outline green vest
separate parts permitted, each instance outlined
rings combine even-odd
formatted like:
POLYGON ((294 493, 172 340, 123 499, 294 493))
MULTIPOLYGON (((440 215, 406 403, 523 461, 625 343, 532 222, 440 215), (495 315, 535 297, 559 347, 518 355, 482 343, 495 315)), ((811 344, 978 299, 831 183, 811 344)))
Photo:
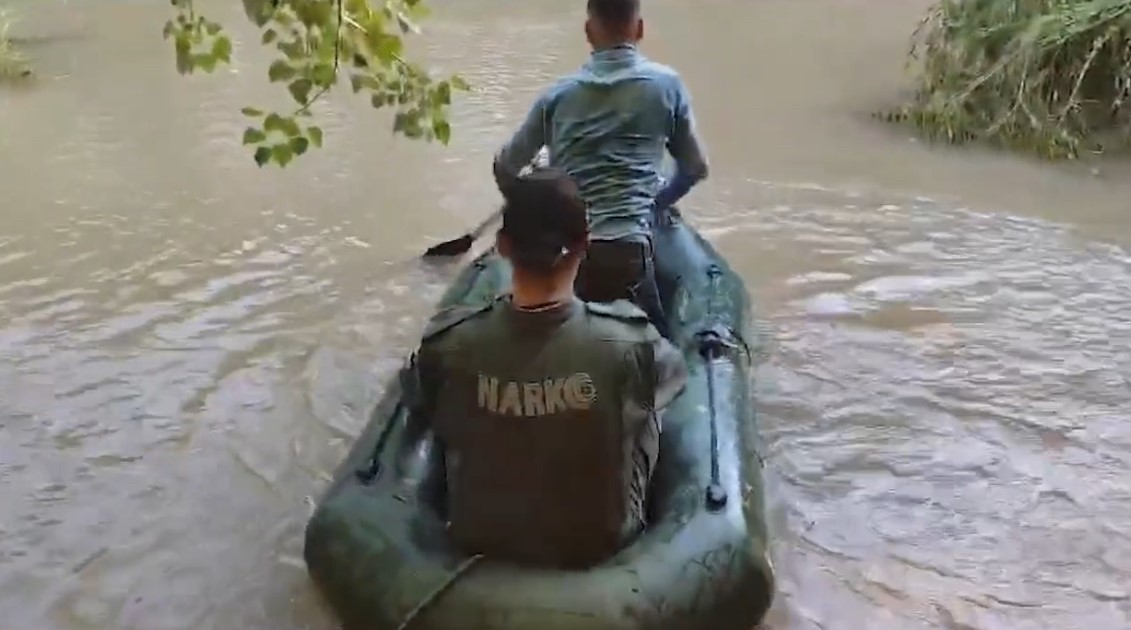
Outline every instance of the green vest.
POLYGON ((586 566, 608 558, 643 527, 643 496, 638 467, 641 447, 654 463, 659 434, 650 407, 654 389, 653 344, 659 335, 641 310, 627 302, 589 305, 578 301, 554 319, 543 314, 518 312, 501 300, 485 307, 442 314, 428 327, 422 347, 441 367, 436 378, 433 425, 445 449, 451 534, 466 551, 518 561, 561 566, 586 566))

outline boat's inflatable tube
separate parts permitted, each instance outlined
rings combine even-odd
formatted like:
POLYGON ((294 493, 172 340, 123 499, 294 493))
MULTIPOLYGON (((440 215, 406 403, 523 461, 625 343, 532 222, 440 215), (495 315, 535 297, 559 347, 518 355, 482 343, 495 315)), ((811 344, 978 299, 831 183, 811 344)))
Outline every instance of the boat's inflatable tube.
MULTIPOLYGON (((348 628, 387 630, 749 630, 761 621, 771 602, 774 586, 764 516, 760 460, 756 451, 756 426, 750 393, 749 298, 742 282, 712 247, 676 215, 655 234, 658 270, 675 340, 685 353, 690 373, 687 388, 666 413, 651 498, 649 527, 638 540, 600 567, 580 572, 522 569, 483 558, 465 558, 449 546, 437 511, 430 436, 407 435, 400 389, 395 378, 315 511, 306 531, 305 556, 310 575, 348 628)), ((508 289, 509 267, 489 251, 465 269, 442 300, 441 306, 489 301, 508 289)))

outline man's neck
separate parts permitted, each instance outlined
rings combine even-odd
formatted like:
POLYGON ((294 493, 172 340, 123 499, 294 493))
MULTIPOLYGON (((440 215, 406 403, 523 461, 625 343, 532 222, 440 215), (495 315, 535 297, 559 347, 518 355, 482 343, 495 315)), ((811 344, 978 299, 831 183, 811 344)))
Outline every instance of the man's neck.
POLYGON ((566 303, 574 298, 573 283, 569 279, 555 280, 524 278, 517 271, 513 277, 512 296, 512 304, 518 308, 542 307, 552 304, 566 303))

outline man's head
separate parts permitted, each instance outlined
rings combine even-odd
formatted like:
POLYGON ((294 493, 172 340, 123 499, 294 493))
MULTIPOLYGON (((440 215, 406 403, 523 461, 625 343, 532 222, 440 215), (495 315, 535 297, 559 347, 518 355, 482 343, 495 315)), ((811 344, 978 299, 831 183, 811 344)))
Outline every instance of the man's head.
POLYGON ((641 11, 640 0, 587 0, 587 17, 585 27, 587 38, 592 47, 597 50, 625 43, 634 44, 643 38, 644 29, 641 11))
POLYGON ((573 180, 562 169, 544 168, 518 178, 504 188, 503 224, 496 237, 500 253, 510 261, 516 273, 516 282, 522 277, 554 283, 567 281, 571 286, 581 259, 587 247, 589 233, 586 207, 573 180))

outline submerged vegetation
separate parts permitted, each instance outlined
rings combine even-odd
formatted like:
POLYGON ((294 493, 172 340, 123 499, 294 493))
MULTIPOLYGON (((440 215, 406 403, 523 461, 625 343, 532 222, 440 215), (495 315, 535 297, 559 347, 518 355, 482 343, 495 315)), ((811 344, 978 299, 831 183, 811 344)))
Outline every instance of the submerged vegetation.
MULTIPOLYGON (((243 131, 243 143, 252 147, 253 160, 261 166, 272 162, 283 167, 310 148, 322 145, 323 133, 318 126, 309 123, 312 105, 338 85, 341 75, 348 75, 353 93, 366 93, 373 107, 394 109, 393 130, 406 136, 448 143, 451 133, 447 114, 454 92, 469 88, 458 76, 436 79, 424 68, 405 59, 403 36, 418 32, 416 23, 427 14, 422 0, 242 0, 247 17, 259 30, 259 44, 277 50, 279 54, 264 70, 270 82, 283 84, 296 106, 289 112, 270 112, 246 106, 242 113, 257 123, 243 131)), ((176 14, 165 26, 164 35, 174 43, 177 70, 183 74, 210 72, 231 61, 232 43, 221 25, 208 19, 195 10, 192 0, 171 0, 176 14)))
POLYGON ((1131 146, 1131 118, 1126 103, 1131 89, 1131 0, 941 0, 929 11, 912 38, 911 59, 918 66, 916 92, 910 103, 888 117, 911 122, 929 138, 955 143, 980 140, 1053 158, 1075 158, 1083 151, 1131 146))
POLYGON ((27 76, 30 72, 26 59, 13 42, 10 36, 10 31, 13 21, 9 13, 0 7, 0 82, 27 76))

